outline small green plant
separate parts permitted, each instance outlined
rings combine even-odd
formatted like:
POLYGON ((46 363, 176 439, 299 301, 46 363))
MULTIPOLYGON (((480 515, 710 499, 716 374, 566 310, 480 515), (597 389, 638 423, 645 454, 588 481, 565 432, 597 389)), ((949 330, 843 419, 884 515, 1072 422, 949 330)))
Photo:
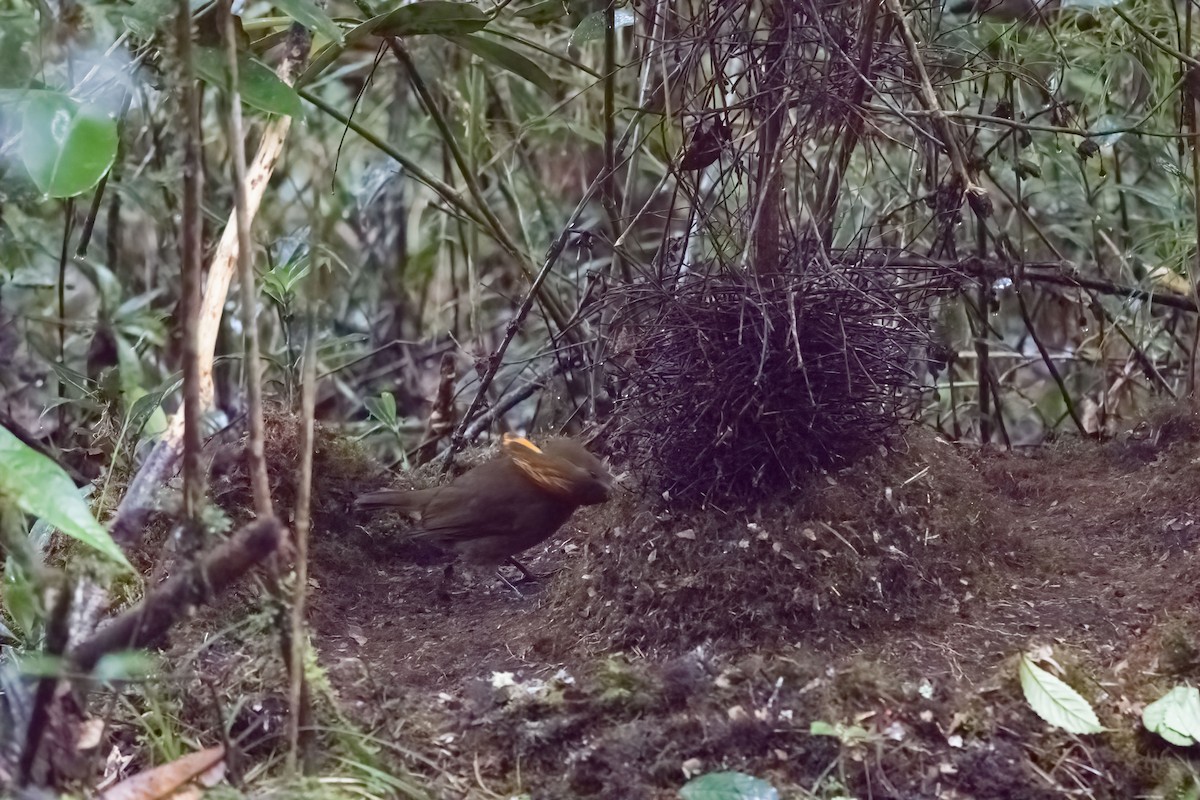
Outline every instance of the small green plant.
POLYGON ((1142 719, 1145 728, 1170 743, 1182 747, 1190 747, 1200 742, 1200 689, 1189 686, 1177 686, 1158 700, 1147 705, 1143 712, 1142 719))
POLYGON ((772 785, 763 780, 744 773, 731 771, 709 773, 693 778, 679 790, 679 795, 682 800, 778 800, 780 794, 772 785))
POLYGON ((1086 734, 1099 733, 1105 731, 1088 701, 1062 680, 1036 665, 1028 655, 1022 655, 1019 668, 1020 680, 1026 700, 1034 712, 1045 721, 1054 726, 1075 734, 1086 734))

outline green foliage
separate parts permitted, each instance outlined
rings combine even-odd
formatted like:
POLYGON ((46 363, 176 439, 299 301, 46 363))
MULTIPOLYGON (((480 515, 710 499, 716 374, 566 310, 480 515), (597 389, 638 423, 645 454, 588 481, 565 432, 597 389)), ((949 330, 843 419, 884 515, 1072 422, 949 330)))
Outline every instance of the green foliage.
POLYGON ((528 81, 546 94, 553 96, 556 92, 556 84, 538 64, 513 49, 494 41, 476 35, 450 36, 445 37, 450 41, 501 68, 509 71, 528 81))
POLYGON ((25 445, 4 428, 0 428, 0 499, 13 503, 24 512, 45 519, 64 533, 87 545, 126 569, 132 569, 121 550, 108 533, 96 520, 66 473, 50 459, 25 445))
POLYGON ((691 780, 679 790, 679 795, 682 800, 778 800, 779 794, 770 784, 763 780, 740 772, 716 772, 699 776, 691 780))
POLYGON ((39 189, 48 196, 58 198, 74 197, 94 187, 112 166, 117 152, 117 123, 102 109, 93 105, 84 104, 57 92, 35 91, 25 101, 21 140, 21 156, 30 176, 39 189))
MULTIPOLYGON (((303 116, 303 108, 299 97, 293 88, 281 81, 270 68, 245 53, 240 53, 238 61, 238 91, 243 102, 264 112, 295 117, 303 116)), ((224 90, 229 84, 228 56, 223 49, 200 47, 194 51, 194 62, 197 73, 210 85, 224 90)))
POLYGON ((344 41, 341 30, 321 7, 311 0, 275 0, 275 4, 289 16, 304 26, 318 32, 326 38, 340 44, 344 41))
MULTIPOLYGON (((605 12, 594 12, 581 21, 572 34, 570 42, 573 47, 578 47, 588 42, 602 39, 605 35, 605 12)), ((620 29, 634 25, 636 21, 634 14, 627 8, 617 8, 615 12, 615 28, 620 29)))
POLYGON ((1182 747, 1190 747, 1200 741, 1200 689, 1188 686, 1177 686, 1158 700, 1147 705, 1144 709, 1142 719, 1144 727, 1149 731, 1158 735, 1170 743, 1182 747))
POLYGON ((1093 734, 1105 731, 1091 706, 1082 696, 1062 680, 1039 667, 1027 656, 1022 655, 1019 667, 1020 681, 1026 700, 1037 715, 1052 725, 1075 734, 1093 734))

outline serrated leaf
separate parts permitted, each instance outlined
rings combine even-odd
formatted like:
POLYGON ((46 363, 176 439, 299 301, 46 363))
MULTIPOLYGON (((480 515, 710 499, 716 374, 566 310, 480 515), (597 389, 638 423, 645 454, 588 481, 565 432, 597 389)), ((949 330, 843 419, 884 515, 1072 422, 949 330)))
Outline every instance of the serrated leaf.
POLYGON ((764 780, 739 772, 716 772, 699 776, 691 780, 679 790, 679 796, 684 800, 778 800, 779 795, 776 789, 764 780))
POLYGON ((1143 712, 1142 719, 1144 727, 1174 745, 1185 747, 1193 745, 1200 741, 1200 690, 1194 687, 1178 686, 1156 701, 1147 705, 1143 712))
POLYGON ((116 159, 118 138, 116 120, 96 106, 82 104, 60 93, 43 91, 31 93, 25 104, 21 137, 21 157, 35 185, 47 196, 59 198, 74 197, 94 187, 109 170, 116 159))
MULTIPOLYGON (((299 96, 294 89, 286 84, 268 67, 244 53, 238 53, 238 90, 243 103, 268 113, 298 117, 302 115, 303 109, 299 96)), ((226 65, 226 54, 222 49, 197 47, 194 52, 195 71, 207 83, 224 91, 229 85, 229 74, 226 65)))
POLYGON ((339 44, 344 41, 341 28, 312 0, 274 0, 275 5, 288 16, 308 29, 317 31, 326 38, 339 44))
POLYGON ((1104 730, 1089 703, 1077 692, 1065 682, 1034 664, 1027 656, 1022 656, 1019 669, 1021 685, 1027 702, 1035 713, 1049 724, 1075 734, 1085 734, 1098 733, 1104 730))
POLYGON ((121 550, 112 539, 107 530, 99 524, 67 474, 51 459, 27 446, 0 425, 0 493, 12 501, 27 514, 44 519, 66 534, 84 543, 127 569, 132 569, 121 550))
MULTIPOLYGON (((570 38, 570 45, 576 47, 589 41, 603 38, 605 34, 605 12, 601 11, 591 14, 583 19, 573 32, 570 38)), ((614 27, 618 30, 635 24, 636 18, 630 10, 622 8, 617 8, 614 15, 614 27)))
POLYGON ((501 68, 513 73, 536 86, 547 94, 553 95, 557 89, 555 83, 543 69, 533 61, 520 53, 502 44, 479 36, 464 35, 462 36, 446 36, 447 39, 501 68))

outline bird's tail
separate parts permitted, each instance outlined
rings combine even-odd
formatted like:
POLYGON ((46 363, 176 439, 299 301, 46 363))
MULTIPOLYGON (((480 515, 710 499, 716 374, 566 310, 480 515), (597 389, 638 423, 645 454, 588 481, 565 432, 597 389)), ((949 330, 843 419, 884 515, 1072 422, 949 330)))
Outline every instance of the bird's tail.
POLYGON ((424 491, 399 489, 377 491, 359 496, 354 503, 355 508, 364 510, 389 509, 404 512, 411 512, 418 511, 427 499, 424 491))

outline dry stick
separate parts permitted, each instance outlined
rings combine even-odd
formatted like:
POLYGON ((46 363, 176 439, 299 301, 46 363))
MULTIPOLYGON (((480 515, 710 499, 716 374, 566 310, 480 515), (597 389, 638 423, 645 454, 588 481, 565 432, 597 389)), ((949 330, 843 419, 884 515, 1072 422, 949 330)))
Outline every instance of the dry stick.
MULTIPOLYGON (((393 53, 405 69, 414 88, 440 133, 478 210, 495 239, 512 257, 526 277, 530 277, 526 256, 500 220, 491 210, 487 203, 475 174, 468 163, 450 127, 423 78, 400 39, 389 35, 386 39, 393 53)), ((537 297, 543 304, 550 319, 561 329, 565 328, 566 313, 556 297, 550 294, 542 296, 539 290, 537 297)))
POLYGON ((438 388, 427 424, 425 435, 418 449, 417 456, 418 463, 429 463, 436 455, 437 445, 454 427, 454 387, 457 377, 454 354, 446 351, 441 358, 439 369, 440 377, 438 388))
MULTIPOLYGON (((18 785, 27 786, 33 778, 33 770, 47 729, 52 724, 54 696, 59 683, 59 675, 45 675, 38 680, 24 742, 18 764, 18 785)), ((42 653, 54 657, 61 655, 67 646, 70 626, 69 614, 72 594, 61 576, 56 582, 53 606, 48 616, 42 653)))
POLYGON ((837 156, 828 163, 827 174, 823 180, 819 178, 817 184, 822 190, 820 206, 817 210, 819 224, 824 228, 822 235, 826 248, 832 247, 837 204, 839 200, 841 184, 852 155, 862 136, 865 114, 860 110, 873 90, 874 72, 873 68, 877 45, 876 35, 879 0, 869 0, 865 18, 861 27, 861 42, 857 67, 858 80, 853 95, 849 101, 849 108, 857 110, 847 126, 841 140, 837 156))
POLYGON ((1071 418, 1081 435, 1086 438, 1088 433, 1076 409, 1070 393, 1062 376, 1048 350, 1037 333, 1022 292, 1021 288, 1018 284, 1015 288, 1020 312, 1026 328, 1051 376, 1058 388, 1071 418))
POLYGON ((183 180, 182 221, 180 242, 182 281, 183 329, 183 501, 184 519, 197 521, 204 494, 200 453, 202 445, 199 418, 201 413, 201 367, 197 344, 201 298, 201 290, 203 169, 200 156, 201 117, 199 94, 196 90, 191 38, 191 16, 189 0, 179 0, 176 35, 181 72, 180 101, 183 108, 183 180))
MULTIPOLYGON (((122 545, 131 546, 139 540, 143 521, 148 514, 154 494, 173 470, 180 456, 184 414, 181 410, 173 416, 166 432, 131 483, 111 525, 112 536, 122 545)), ((213 357, 223 308, 238 256, 238 240, 235 220, 229 220, 210 266, 200 316, 200 325, 197 335, 197 349, 200 360, 200 394, 202 407, 210 407, 213 400, 213 357)), ((267 125, 246 182, 246 215, 252 218, 256 213, 281 152, 292 120, 285 115, 274 119, 267 125)), ((310 37, 303 27, 294 24, 277 74, 289 86, 307 57, 310 37)))
POLYGON ((594 180, 588 188, 549 249, 543 264, 516 313, 507 326, 504 339, 487 360, 487 366, 480 379, 480 385, 467 410, 462 417, 452 438, 443 469, 448 471, 454 454, 464 446, 467 440, 465 433, 483 401, 507 350, 529 311, 540 287, 563 252, 574 225, 593 195, 602 183, 603 174, 594 180))
POLYGON ((469 440, 477 436, 498 418, 540 390, 544 389, 547 382, 565 369, 562 361, 556 363, 554 367, 542 375, 533 378, 523 387, 504 396, 489 409, 478 417, 467 429, 465 437, 469 440))
MULTIPOLYGON (((57 362, 62 368, 66 366, 65 351, 66 327, 66 274, 69 244, 73 228, 75 202, 73 198, 68 198, 65 202, 64 226, 59 261, 57 285, 58 341, 58 353, 57 362)), ((60 427, 64 427, 67 404, 62 402, 58 409, 57 416, 60 427)), ((64 380, 57 380, 58 396, 61 400, 66 398, 64 380)))
POLYGON ((232 0, 225 0, 220 8, 224 19, 224 34, 230 79, 229 92, 230 112, 228 132, 232 151, 237 246, 237 264, 240 281, 242 322, 246 349, 245 374, 248 396, 250 430, 249 443, 249 467, 256 513, 260 519, 274 515, 264 452, 264 426, 262 402, 261 364, 257 320, 257 294, 250 250, 252 246, 246 180, 247 176, 240 94, 238 83, 238 53, 233 19, 232 0))
POLYGON ((920 86, 918 96, 925 108, 931 115, 942 136, 953 167, 966 193, 977 216, 988 216, 976 210, 976 204, 981 200, 986 202, 987 191, 973 183, 967 171, 966 160, 947 116, 941 108, 921 56, 921 48, 907 24, 903 11, 899 4, 899 0, 884 0, 895 20, 912 64, 917 73, 920 86))
POLYGON ((238 531, 228 540, 216 548, 197 564, 170 579, 144 597, 140 603, 121 614, 73 649, 70 654, 73 664, 82 673, 90 672, 102 656, 115 651, 150 646, 176 622, 191 611, 194 605, 218 596, 253 565, 275 552, 285 532, 283 525, 277 519, 269 518, 251 523, 238 531))
POLYGON ((786 50, 790 40, 790 29, 783 17, 785 12, 777 8, 776 13, 769 15, 770 32, 764 50, 765 73, 760 77, 770 104, 758 133, 758 147, 759 157, 755 172, 755 186, 758 196, 748 241, 742 255, 744 261, 748 256, 754 263, 752 274, 757 276, 778 271, 780 267, 780 231, 783 197, 782 159, 779 150, 783 140, 783 127, 788 97, 785 84, 786 50))
MULTIPOLYGON (((1196 401, 1197 357, 1200 352, 1200 324, 1196 324, 1192 345, 1192 355, 1189 366, 1188 385, 1188 396, 1196 401)), ((1191 103, 1191 111, 1189 123, 1190 133, 1195 137, 1200 130, 1200 126, 1197 122, 1197 114, 1200 114, 1200 105, 1187 87, 1189 82, 1185 81, 1181 88, 1180 93, 1185 103, 1191 103)), ((1196 263, 1200 256, 1200 241, 1197 241, 1196 257, 1187 262, 1193 299, 1200 305, 1200 264, 1196 263)), ((1194 187, 1200 186, 1200 154, 1197 141, 1194 137, 1190 149, 1190 158, 1194 187)), ((1200 236, 1200 188, 1193 188, 1194 221, 1196 234, 1200 236)))
POLYGON ((308 546, 313 462, 316 370, 316 358, 314 314, 310 298, 306 324, 306 340, 301 392, 301 462, 296 495, 296 513, 293 527, 295 550, 295 578, 291 611, 291 631, 288 739, 287 770, 294 775, 297 770, 301 723, 310 716, 305 689, 304 657, 308 638, 305 634, 305 606, 308 570, 308 546))

